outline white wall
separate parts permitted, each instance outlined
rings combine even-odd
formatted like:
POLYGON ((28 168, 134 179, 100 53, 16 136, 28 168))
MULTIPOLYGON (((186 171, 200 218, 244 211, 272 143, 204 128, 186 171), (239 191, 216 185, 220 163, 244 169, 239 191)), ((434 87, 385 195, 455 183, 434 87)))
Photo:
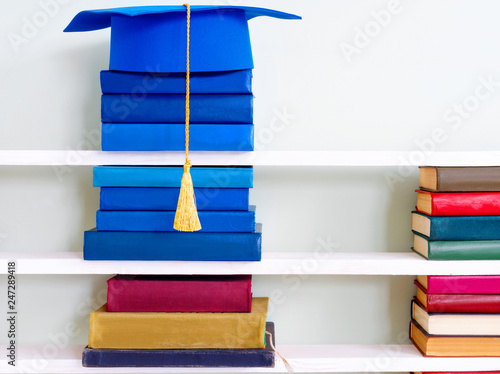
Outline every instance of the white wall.
MULTIPOLYGON (((258 150, 418 150, 417 142, 439 150, 497 150, 500 131, 500 75, 499 1, 429 0, 395 2, 358 0, 301 0, 231 1, 199 1, 199 3, 251 5, 277 9, 303 15, 303 21, 287 21, 262 18, 250 21, 254 53, 255 122, 258 150), (268 137, 270 125, 277 112, 285 111, 292 116, 284 128, 268 137), (367 29, 378 33, 363 46, 354 42, 358 31, 367 29), (389 8, 397 12, 377 30, 374 13, 386 15, 389 8), (494 83, 490 90, 479 88, 480 99, 475 99, 476 87, 489 78, 494 83), (465 102, 468 109, 460 116, 451 117, 455 105, 465 102), (349 62, 341 48, 359 48, 349 62)), ((49 0, 3 0, 0 15, 0 149, 99 149, 99 143, 90 137, 100 127, 99 71, 108 64, 109 30, 68 35, 61 32, 79 10, 145 4, 181 4, 173 1, 113 0, 68 1, 51 15, 49 22, 15 51, 8 39, 21 34, 25 19, 32 20, 49 0)), ((409 251, 411 241, 409 213, 416 201, 413 190, 418 186, 416 167, 392 186, 385 180, 389 174, 400 176, 399 168, 261 168, 255 168, 255 185, 250 201, 258 206, 258 220, 264 224, 264 251, 313 251, 320 239, 334 242, 338 251, 409 251)), ((255 276, 254 295, 265 296, 279 288, 285 295, 268 318, 276 322, 279 344, 393 343, 406 334, 409 318, 409 303, 414 291, 411 277, 312 276, 302 280, 298 289, 280 276, 255 276)), ((81 251, 83 230, 94 227, 99 190, 92 188, 91 167, 76 167, 64 173, 51 167, 0 167, 0 251, 81 251)), ((19 282, 20 344, 42 344, 50 342, 50 335, 63 331, 67 323, 76 322, 82 331, 71 342, 83 344, 87 338, 87 315, 104 287, 107 276, 21 276, 19 282)), ((6 341, 6 334, 0 332, 0 343, 6 341)), ((0 278, 0 287, 5 288, 5 278, 0 278)))

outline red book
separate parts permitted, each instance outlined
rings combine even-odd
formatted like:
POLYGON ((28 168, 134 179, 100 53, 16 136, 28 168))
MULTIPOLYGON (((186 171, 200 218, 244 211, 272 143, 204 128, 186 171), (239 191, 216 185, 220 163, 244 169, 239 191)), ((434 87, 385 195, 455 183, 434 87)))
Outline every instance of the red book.
POLYGON ((108 280, 107 307, 107 312, 225 312, 232 313, 243 312, 247 313, 251 311, 251 275, 221 276, 166 276, 155 275, 151 276, 145 275, 118 275, 108 280))
POLYGON ((416 190, 418 192, 417 207, 417 211, 433 216, 493 216, 500 215, 500 192, 479 192, 457 193, 441 193, 416 190))
POLYGON ((483 294, 496 295, 500 294, 500 275, 458 276, 424 276, 418 275, 417 279, 423 289, 429 294, 483 294))
POLYGON ((495 313, 500 314, 500 294, 496 295, 490 294, 433 294, 426 292, 425 288, 417 281, 414 281, 418 288, 415 298, 425 309, 429 313, 479 313, 483 314, 490 313, 495 313))

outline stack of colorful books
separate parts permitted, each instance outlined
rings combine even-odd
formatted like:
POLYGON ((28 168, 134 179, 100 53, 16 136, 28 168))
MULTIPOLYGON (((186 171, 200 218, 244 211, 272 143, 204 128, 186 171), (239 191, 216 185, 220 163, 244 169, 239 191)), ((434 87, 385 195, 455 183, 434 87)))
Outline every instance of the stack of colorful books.
MULTIPOLYGON (((182 151, 186 149, 201 151, 253 151, 253 115, 251 83, 253 64, 247 20, 260 15, 293 20, 298 16, 260 8, 221 6, 168 6, 151 6, 85 11, 78 14, 64 31, 88 31, 111 27, 110 70, 101 72, 102 104, 102 150, 107 151, 182 151)), ((91 314, 89 342, 83 356, 83 365, 91 367, 238 367, 273 367, 274 361, 274 325, 266 322, 268 298, 251 298, 251 276, 131 276, 119 275, 108 281, 108 303, 91 314), (266 327, 270 337, 266 342, 266 327)), ((184 168, 180 166, 100 166, 94 168, 94 187, 100 187, 100 209, 97 213, 95 229, 84 233, 84 260, 261 261, 261 229, 255 222, 255 208, 249 205, 249 190, 253 185, 253 167, 228 167, 193 166, 190 170, 201 228, 198 232, 176 232, 174 222, 184 168)))
POLYGON ((274 324, 266 323, 268 298, 251 298, 251 276, 132 276, 118 275, 108 280, 107 304, 92 313, 90 319, 89 342, 83 353, 83 366, 88 367, 274 367, 274 351, 269 339, 274 339, 274 324), (269 334, 266 345, 266 329, 269 334))
MULTIPOLYGON (((420 167, 420 190, 418 190, 417 211, 412 213, 412 227, 414 234, 414 245, 413 250, 429 260, 483 260, 500 259, 500 167, 420 167)), ((417 294, 412 302, 410 330, 410 338, 417 348, 426 356, 500 356, 500 276, 488 276, 418 276, 415 282, 417 286, 417 294)))

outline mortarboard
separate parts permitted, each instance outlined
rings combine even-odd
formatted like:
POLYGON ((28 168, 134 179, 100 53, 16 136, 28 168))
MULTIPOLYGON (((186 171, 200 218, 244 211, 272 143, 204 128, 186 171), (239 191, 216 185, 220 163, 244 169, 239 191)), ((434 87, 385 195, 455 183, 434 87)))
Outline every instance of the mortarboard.
MULTIPOLYGON (((83 11, 76 15, 64 32, 77 32, 97 30, 111 27, 110 70, 140 72, 186 72, 185 52, 186 46, 186 8, 182 6, 144 6, 83 11)), ((191 71, 195 72, 252 69, 253 63, 248 25, 247 21, 258 16, 266 16, 283 19, 301 19, 295 15, 262 8, 235 6, 191 6, 192 25, 190 30, 191 48, 191 71)))

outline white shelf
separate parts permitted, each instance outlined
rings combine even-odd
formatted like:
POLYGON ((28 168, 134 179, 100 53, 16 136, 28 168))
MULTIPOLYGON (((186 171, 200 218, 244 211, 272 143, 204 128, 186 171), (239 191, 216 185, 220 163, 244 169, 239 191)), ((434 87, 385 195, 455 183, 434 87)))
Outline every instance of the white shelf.
POLYGON ((28 252, 23 253, 15 252, 0 252, 0 274, 5 274, 8 261, 17 261, 17 274, 243 274, 266 275, 300 274, 321 275, 466 275, 500 275, 500 261, 429 261, 412 252, 398 253, 332 253, 328 255, 324 253, 317 255, 313 253, 290 253, 272 252, 264 253, 261 262, 242 262, 162 261, 83 261, 81 252, 50 252, 46 253, 28 252))
MULTIPOLYGON (((425 358, 411 345, 299 345, 277 346, 278 351, 286 358, 296 373, 331 372, 399 372, 422 371, 491 371, 500 369, 500 358, 425 358)), ((280 359, 274 368, 215 368, 211 369, 189 368, 83 368, 81 364, 81 357, 83 346, 70 346, 60 350, 53 350, 54 346, 20 347, 15 369, 8 365, 3 355, 0 361, 0 373, 77 373, 232 373, 236 372, 249 373, 288 373, 280 359), (45 360, 43 352, 48 352, 51 358, 45 360), (54 351, 58 353, 54 359, 54 351)), ((6 351, 5 346, 1 346, 2 351, 6 351)))
MULTIPOLYGON (((273 166, 407 166, 430 165, 453 166, 500 166, 500 152, 496 151, 488 152, 437 152, 425 154, 419 151, 407 152, 375 151, 256 151, 254 152, 190 152, 191 158, 194 165, 236 165, 273 166)), ((22 150, 1 150, 0 155, 0 165, 46 165, 50 166, 63 165, 72 166, 95 165, 182 165, 184 161, 184 152, 114 152, 92 151, 22 150)))

